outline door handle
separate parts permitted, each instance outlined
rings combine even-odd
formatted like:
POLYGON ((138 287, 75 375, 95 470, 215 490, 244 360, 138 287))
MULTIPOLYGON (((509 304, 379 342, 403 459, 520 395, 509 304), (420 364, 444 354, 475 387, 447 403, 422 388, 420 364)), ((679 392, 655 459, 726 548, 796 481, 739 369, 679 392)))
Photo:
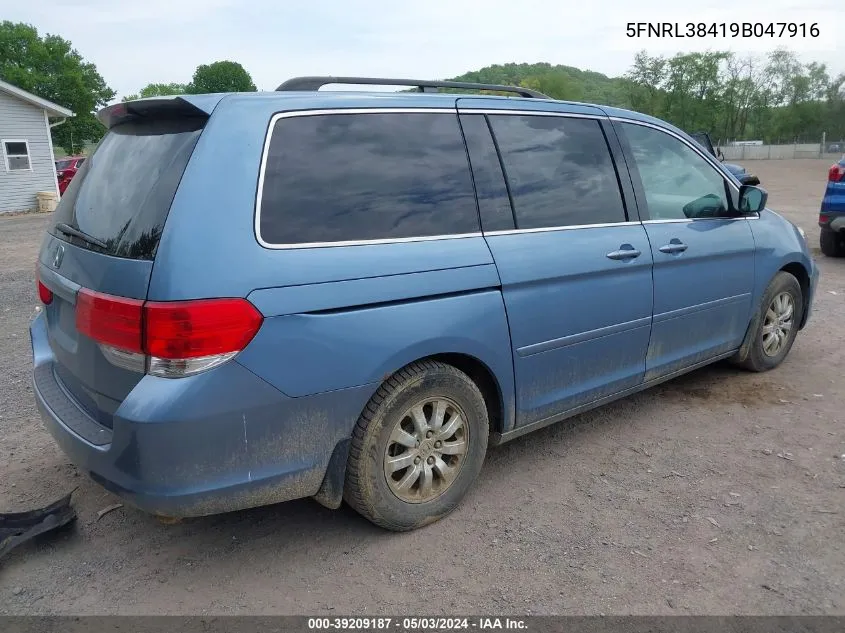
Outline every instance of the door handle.
POLYGON ((609 259, 618 260, 625 260, 637 258, 641 255, 641 251, 632 248, 624 249, 625 248, 607 253, 606 255, 609 259))
POLYGON ((680 241, 674 241, 669 244, 660 247, 659 250, 660 252, 668 254, 675 254, 683 252, 687 250, 688 246, 680 241))

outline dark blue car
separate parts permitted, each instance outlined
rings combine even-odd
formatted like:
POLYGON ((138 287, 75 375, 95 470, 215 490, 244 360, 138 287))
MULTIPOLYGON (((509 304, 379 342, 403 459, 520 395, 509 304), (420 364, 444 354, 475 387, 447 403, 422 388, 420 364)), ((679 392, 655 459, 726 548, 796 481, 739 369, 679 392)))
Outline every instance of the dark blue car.
POLYGON ((407 80, 302 78, 269 93, 188 95, 115 104, 98 113, 108 132, 67 189, 44 237, 37 266, 41 310, 31 325, 34 395, 45 425, 70 459, 104 487, 150 513, 191 517, 311 496, 330 508, 344 500, 375 524, 404 531, 435 521, 455 509, 481 471, 487 448, 725 358, 753 372, 774 369, 785 359, 810 313, 819 273, 800 230, 766 206, 766 191, 740 182, 686 133, 660 120, 622 109, 555 101, 524 88, 416 81, 420 87, 507 90, 517 97, 418 92, 318 92, 327 82, 408 84, 407 80))
POLYGON ((824 254, 831 257, 845 257, 845 155, 841 160, 830 168, 827 186, 822 203, 819 218, 819 225, 821 229, 820 244, 821 249, 824 254))

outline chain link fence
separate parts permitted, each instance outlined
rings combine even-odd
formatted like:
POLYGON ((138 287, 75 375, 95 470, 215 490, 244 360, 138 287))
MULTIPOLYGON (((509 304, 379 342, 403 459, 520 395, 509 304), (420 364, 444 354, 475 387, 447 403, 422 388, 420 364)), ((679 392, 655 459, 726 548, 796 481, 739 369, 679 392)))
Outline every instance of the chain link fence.
POLYGON ((833 140, 824 138, 815 140, 807 139, 796 139, 791 142, 780 142, 767 144, 751 141, 720 141, 718 145, 726 161, 761 160, 818 159, 826 158, 839 160, 845 153, 845 139, 833 140))

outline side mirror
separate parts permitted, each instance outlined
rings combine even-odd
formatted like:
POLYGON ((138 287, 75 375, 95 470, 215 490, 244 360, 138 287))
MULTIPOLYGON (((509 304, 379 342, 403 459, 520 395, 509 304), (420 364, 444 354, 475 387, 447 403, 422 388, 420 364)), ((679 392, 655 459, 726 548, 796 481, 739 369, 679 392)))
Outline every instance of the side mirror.
POLYGON ((746 185, 751 185, 756 186, 760 184, 759 178, 755 175, 747 174, 739 178, 741 184, 746 185))
POLYGON ((740 213, 745 214, 759 213, 765 209, 767 201, 768 195, 764 189, 751 185, 742 185, 739 192, 739 209, 740 213))

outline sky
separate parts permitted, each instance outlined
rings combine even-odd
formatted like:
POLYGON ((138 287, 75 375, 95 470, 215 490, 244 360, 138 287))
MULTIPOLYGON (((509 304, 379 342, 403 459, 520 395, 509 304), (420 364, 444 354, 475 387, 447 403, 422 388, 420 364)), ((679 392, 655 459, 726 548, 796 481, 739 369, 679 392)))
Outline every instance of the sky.
POLYGON ((2 19, 32 24, 42 33, 55 33, 69 40, 85 59, 93 63, 118 97, 137 92, 148 83, 189 82, 197 65, 224 59, 242 63, 260 90, 272 90, 285 79, 301 75, 345 75, 405 77, 443 79, 496 63, 543 61, 597 71, 614 77, 625 73, 638 50, 668 55, 695 50, 726 50, 759 55, 778 46, 797 51, 802 60, 827 63, 831 76, 845 71, 845 12, 841 0, 703 0, 693 3, 671 3, 664 0, 389 0, 52 0, 30 0, 4 5, 2 19), (788 39, 752 38, 742 40, 629 38, 625 35, 628 22, 696 22, 721 23, 744 22, 789 22, 819 26, 819 36, 788 39))

